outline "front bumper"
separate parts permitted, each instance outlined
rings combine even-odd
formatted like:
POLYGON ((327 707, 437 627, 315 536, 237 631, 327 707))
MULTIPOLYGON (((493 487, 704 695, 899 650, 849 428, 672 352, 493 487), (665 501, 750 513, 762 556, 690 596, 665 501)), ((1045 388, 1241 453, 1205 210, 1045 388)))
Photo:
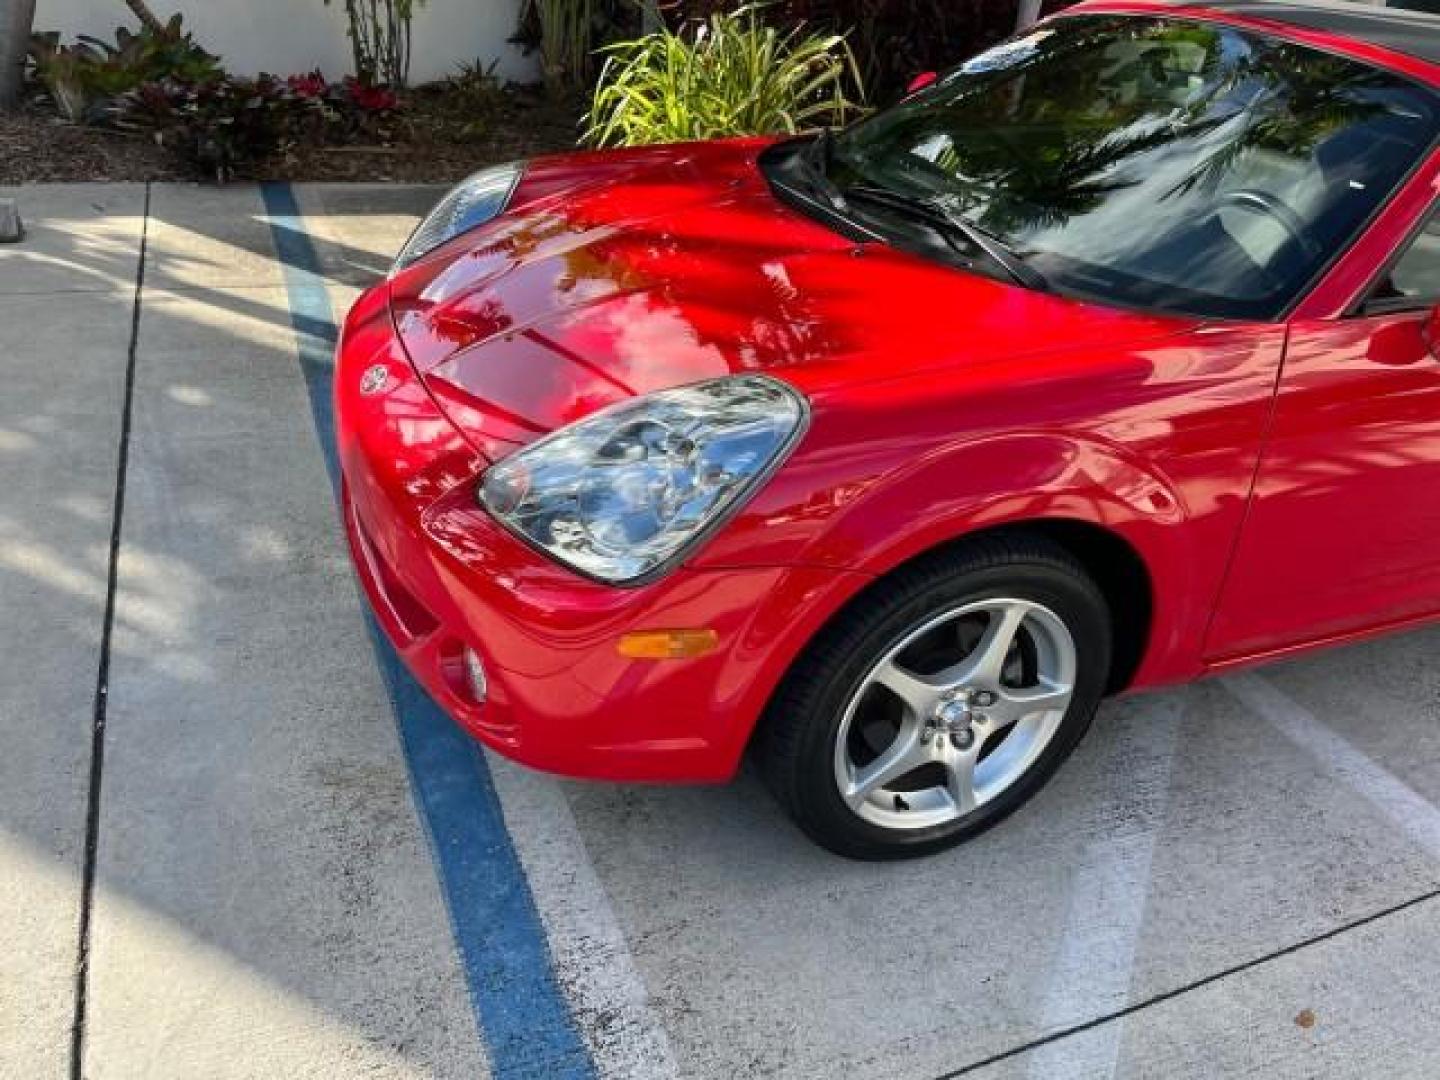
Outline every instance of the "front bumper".
POLYGON ((416 376, 393 333, 382 289, 363 297, 348 321, 337 355, 335 413, 344 524, 357 574, 382 628, 406 665, 439 704, 478 740, 525 765, 573 776, 633 781, 720 782, 732 776, 755 723, 785 670, 824 620, 868 579, 863 575, 810 567, 681 568, 660 580, 639 588, 619 588, 584 580, 521 543, 478 507, 473 488, 485 462, 439 411, 416 376), (634 660, 618 654, 619 638, 632 630, 713 628, 721 647, 705 656, 680 660, 634 660), (487 700, 476 701, 465 673, 464 649, 477 652, 489 677, 487 700), (362 393, 364 377, 385 368, 382 388, 362 393))

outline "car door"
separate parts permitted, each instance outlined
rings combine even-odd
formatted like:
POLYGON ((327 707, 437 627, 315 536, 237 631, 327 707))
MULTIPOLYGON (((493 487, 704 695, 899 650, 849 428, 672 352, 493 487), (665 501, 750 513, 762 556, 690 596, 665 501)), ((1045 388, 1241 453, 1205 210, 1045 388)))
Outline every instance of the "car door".
POLYGON ((1251 506, 1207 643, 1207 659, 1218 661, 1347 634, 1440 611, 1440 361, 1435 304, 1440 301, 1440 215, 1433 205, 1394 258, 1381 266, 1358 303, 1343 318, 1296 318, 1291 328, 1270 434, 1259 468, 1251 506))

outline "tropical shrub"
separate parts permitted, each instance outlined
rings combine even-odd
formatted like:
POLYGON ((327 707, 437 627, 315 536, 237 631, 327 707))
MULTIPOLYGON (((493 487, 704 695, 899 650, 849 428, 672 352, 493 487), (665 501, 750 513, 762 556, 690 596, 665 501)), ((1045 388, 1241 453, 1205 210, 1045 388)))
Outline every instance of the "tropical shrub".
POLYGON ((596 146, 635 145, 755 134, 792 133, 809 127, 843 123, 863 99, 863 85, 855 59, 843 35, 809 33, 802 23, 784 32, 763 22, 755 7, 743 7, 731 13, 720 13, 676 31, 665 29, 603 49, 606 58, 585 124, 584 141, 596 146))
POLYGON ((32 39, 30 53, 38 79, 44 84, 62 114, 75 123, 93 119, 105 109, 110 100, 145 83, 167 79, 198 84, 221 75, 219 59, 201 48, 183 27, 182 17, 177 14, 167 24, 145 25, 136 33, 122 27, 116 30, 114 44, 91 36, 80 36, 73 45, 62 45, 59 33, 36 34, 32 39))
POLYGON ((851 38, 868 85, 888 96, 899 93, 914 75, 926 71, 942 71, 1013 33, 1018 7, 1016 0, 788 0, 787 16, 810 19, 816 25, 853 27, 851 38))
POLYGON ((281 153, 288 145, 303 137, 320 138, 326 121, 322 100, 301 94, 286 81, 266 74, 253 79, 226 76, 197 84, 168 79, 145 84, 124 96, 117 105, 116 126, 151 130, 158 143, 172 150, 203 174, 224 183, 243 165, 281 153))
POLYGON ((170 78, 146 84, 121 97, 112 113, 116 127, 151 131, 156 141, 177 153, 201 174, 223 182, 251 164, 286 152, 294 145, 383 141, 389 137, 389 125, 399 107, 397 96, 387 88, 371 86, 352 76, 332 84, 318 71, 283 79, 263 74, 253 80, 226 76, 195 84, 170 78))
MULTIPOLYGON (((412 49, 412 20, 416 9, 424 4, 425 0, 344 0, 355 68, 355 75, 361 82, 372 85, 381 84, 402 88, 408 84, 412 49)), ((323 0, 327 6, 333 1, 323 0)))
POLYGON ((36 76, 46 89, 61 114, 73 123, 83 122, 87 117, 92 97, 88 70, 101 59, 93 48, 83 43, 70 46, 61 45, 59 32, 33 34, 29 52, 36 76))
POLYGON ((432 113, 460 140, 467 141, 484 137, 492 128, 505 109, 508 99, 504 82, 496 73, 497 61, 487 65, 478 60, 460 65, 456 72, 432 89, 432 113))

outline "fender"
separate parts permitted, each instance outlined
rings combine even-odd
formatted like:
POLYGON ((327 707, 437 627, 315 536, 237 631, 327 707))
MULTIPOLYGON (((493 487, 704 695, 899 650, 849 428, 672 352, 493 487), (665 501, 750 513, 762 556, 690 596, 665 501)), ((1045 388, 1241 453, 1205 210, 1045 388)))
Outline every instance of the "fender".
MULTIPOLYGON (((877 579, 915 557, 957 539, 1007 525, 1060 521, 1079 522, 1107 530, 1132 547, 1151 575, 1152 635, 1131 688, 1187 679, 1200 671, 1196 648, 1209 606, 1184 603, 1203 593, 1202 577, 1224 571, 1190 544, 1189 518, 1178 489, 1168 478, 1132 459, 1123 448, 1052 433, 1011 433, 953 446, 914 458, 879 479, 829 519, 749 617, 739 645, 725 661, 727 675, 718 682, 741 688, 742 699, 734 715, 759 718, 782 678, 822 626, 877 579), (910 520, 912 528, 888 531, 879 523, 910 520), (1013 484, 1026 483, 1025 494, 1015 494, 1013 484)), ((732 742, 716 749, 737 764, 752 727, 737 725, 732 742)), ((719 570, 713 550, 704 567, 719 570)))
POLYGON ((696 567, 808 565, 876 577, 933 548, 985 529, 1036 521, 1072 521, 1106 530, 1134 550, 1150 576, 1153 607, 1150 643, 1131 685, 1138 688, 1191 679, 1204 671, 1200 645, 1248 505, 1283 350, 1284 328, 1248 326, 1174 336, 1111 351, 1086 350, 1032 361, 1019 378, 1015 368, 959 369, 948 378, 902 378, 858 388, 812 392, 812 424, 794 455, 757 496, 690 561, 696 567), (991 416, 1013 420, 1007 429, 984 430, 983 421, 991 416))
MULTIPOLYGON (((847 595, 826 597, 831 614, 871 582, 921 554, 966 536, 1009 525, 1051 521, 1079 522, 1109 531, 1133 549, 1150 574, 1154 629, 1169 628, 1167 634, 1154 633, 1133 685, 1147 685, 1190 677, 1199 671, 1197 644, 1225 563, 1195 550, 1183 495, 1169 478, 1133 459, 1123 448, 1055 433, 1009 433, 940 449, 910 460, 866 486, 865 490, 844 503, 793 557, 794 564, 846 570, 847 595), (885 524, 906 521, 911 527, 897 530, 885 524)), ((705 565, 720 565, 712 551, 705 565)), ((807 627, 799 645, 814 631, 807 627)))
POLYGON ((1050 433, 1011 433, 957 446, 927 457, 891 477, 836 518, 812 549, 815 561, 883 575, 927 551, 968 536, 1006 526, 1068 521, 1103 529, 1126 544, 1138 557, 1149 576, 1153 634, 1134 685, 1189 678, 1200 671, 1198 647, 1226 562, 1196 548, 1197 531, 1183 493, 1169 476, 1119 447, 1094 439, 1050 433), (875 522, 910 521, 911 528, 881 536, 875 522))

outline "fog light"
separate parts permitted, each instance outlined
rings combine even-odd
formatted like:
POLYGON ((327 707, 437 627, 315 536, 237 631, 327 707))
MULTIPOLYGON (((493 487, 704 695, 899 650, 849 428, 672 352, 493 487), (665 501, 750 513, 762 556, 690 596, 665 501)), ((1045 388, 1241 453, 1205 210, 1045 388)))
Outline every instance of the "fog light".
POLYGON ((636 659, 676 659, 697 657, 713 651, 718 644, 718 635, 713 629, 699 629, 647 631, 624 634, 618 644, 618 652, 624 657, 636 659))
POLYGON ((463 653, 464 664, 470 692, 476 702, 482 704, 487 700, 488 684, 482 660, 474 650, 466 647, 463 653))

